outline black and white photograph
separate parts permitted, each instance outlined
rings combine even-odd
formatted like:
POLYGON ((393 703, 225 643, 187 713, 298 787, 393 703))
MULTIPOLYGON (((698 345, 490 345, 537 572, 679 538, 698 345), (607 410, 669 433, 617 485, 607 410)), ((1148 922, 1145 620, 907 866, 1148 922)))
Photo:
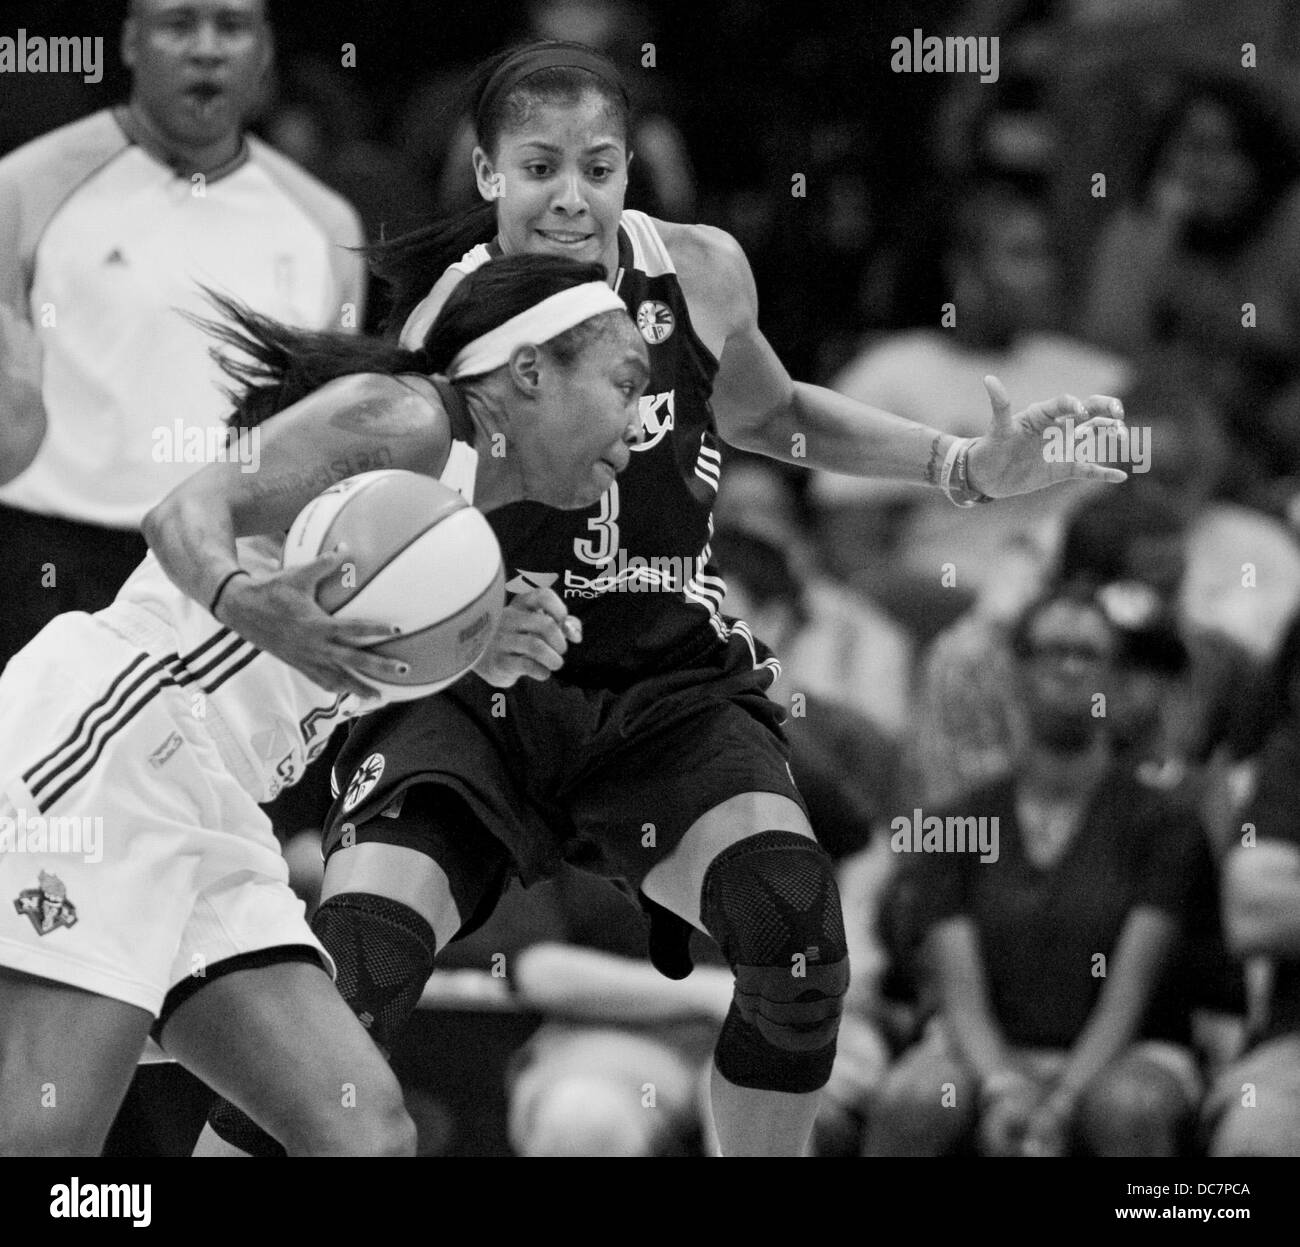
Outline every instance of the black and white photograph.
MULTIPOLYGON (((996 1226, 1100 1232, 1120 1221, 1261 1222, 1286 1189, 1275 1158, 1300 1157, 1300 6, 1277 0, 11 0, 0 19, 0 1155, 11 1159, 23 1226, 195 1230, 194 1190, 220 1191, 214 1217, 281 1200, 280 1224, 343 1231, 324 1158, 673 1160, 683 1208, 776 1202, 798 1218, 864 1191, 914 1228, 996 1206, 996 1226), (697 1167, 719 1157, 850 1163, 799 1212, 810 1170, 697 1167), (313 1158, 312 1168, 200 1166, 208 1158, 313 1158)), ((458 1165, 451 1171, 366 1168, 375 1199, 398 1210, 487 1200, 610 1174, 458 1165)))

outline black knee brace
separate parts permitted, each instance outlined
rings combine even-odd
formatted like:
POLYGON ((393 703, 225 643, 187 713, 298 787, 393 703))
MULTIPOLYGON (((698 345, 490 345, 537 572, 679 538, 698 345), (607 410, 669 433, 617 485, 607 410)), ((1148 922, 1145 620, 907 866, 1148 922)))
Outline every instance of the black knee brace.
POLYGON ((843 997, 848 986, 849 964, 839 897, 829 856, 812 840, 788 831, 765 831, 732 845, 713 860, 703 879, 701 918, 736 974, 736 991, 714 1055, 719 1072, 733 1084, 757 1089, 804 1093, 824 1087, 830 1076, 843 997))
POLYGON ((371 893, 341 893, 322 902, 311 919, 312 929, 336 962, 338 990, 385 1054, 410 1017, 433 970, 437 942, 431 926, 423 917, 401 902, 371 893))
MULTIPOLYGON (((421 915, 399 901, 367 893, 341 893, 321 903, 311 920, 311 928, 336 962, 336 987, 385 1054, 413 1011, 433 968, 437 942, 433 930, 421 915)), ((284 1149, 235 1105, 220 1099, 209 1114, 209 1124, 223 1140, 255 1156, 284 1155, 284 1149)))

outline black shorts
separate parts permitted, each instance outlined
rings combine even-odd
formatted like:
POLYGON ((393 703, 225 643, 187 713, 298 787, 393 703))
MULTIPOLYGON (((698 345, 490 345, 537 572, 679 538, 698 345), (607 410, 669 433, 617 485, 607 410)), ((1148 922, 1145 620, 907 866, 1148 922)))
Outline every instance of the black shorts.
POLYGON ((767 649, 735 634, 691 665, 652 675, 621 692, 525 679, 508 690, 494 689, 472 674, 436 697, 386 708, 355 723, 335 765, 339 793, 325 825, 324 851, 367 841, 398 844, 428 853, 449 875, 465 876, 467 853, 480 880, 500 878, 502 889, 516 873, 527 884, 552 874, 562 860, 637 887, 648 871, 670 853, 702 814, 745 792, 772 792, 804 805, 790 772, 782 709, 765 695, 772 678, 767 649), (435 828, 440 789, 455 831, 435 828), (478 825, 473 834, 464 825, 464 809, 478 825))

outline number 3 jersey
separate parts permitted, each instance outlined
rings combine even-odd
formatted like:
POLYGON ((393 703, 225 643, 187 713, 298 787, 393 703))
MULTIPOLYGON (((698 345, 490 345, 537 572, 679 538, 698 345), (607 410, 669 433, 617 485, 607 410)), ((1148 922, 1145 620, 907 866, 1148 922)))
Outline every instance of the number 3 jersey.
MULTIPOLYGON (((624 688, 647 673, 685 665, 736 632, 751 640, 747 627, 720 614, 726 587, 711 563, 712 505, 718 488, 721 456, 709 398, 719 364, 695 333, 671 257, 650 217, 629 209, 621 217, 617 271, 613 282, 648 346, 652 379, 639 403, 643 443, 632 447, 631 463, 595 506, 579 511, 561 511, 536 503, 519 503, 494 511, 489 518, 503 549, 510 594, 549 587, 584 624, 584 641, 570 649, 557 679, 590 687, 624 688)), ((453 269, 469 273, 501 252, 497 242, 475 246, 453 269)), ((408 346, 426 325, 423 304, 409 318, 402 338, 408 346)))
MULTIPOLYGON (((327 691, 290 666, 253 646, 173 585, 151 552, 126 581, 113 603, 93 617, 140 648, 140 658, 119 673, 105 672, 108 691, 86 731, 104 737, 164 690, 178 688, 188 694, 186 712, 205 724, 232 776, 259 802, 269 801, 301 778, 308 764, 320 754, 337 724, 375 706, 353 696, 327 691)), ((440 377, 433 382, 451 419, 453 445, 440 479, 472 503, 477 464, 472 424, 454 390, 440 377)), ((257 578, 280 571, 282 540, 277 537, 239 538, 237 548, 240 566, 257 578)))

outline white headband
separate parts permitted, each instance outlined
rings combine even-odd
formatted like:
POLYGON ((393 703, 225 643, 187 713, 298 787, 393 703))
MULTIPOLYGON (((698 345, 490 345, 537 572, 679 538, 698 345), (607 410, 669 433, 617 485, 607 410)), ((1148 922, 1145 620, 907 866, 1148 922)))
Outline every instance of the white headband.
POLYGON ((592 281, 566 289, 539 302, 465 345, 452 360, 446 374, 450 380, 487 373, 507 363, 516 347, 525 344, 537 344, 556 337, 593 316, 611 311, 627 311, 623 301, 604 281, 592 281))

